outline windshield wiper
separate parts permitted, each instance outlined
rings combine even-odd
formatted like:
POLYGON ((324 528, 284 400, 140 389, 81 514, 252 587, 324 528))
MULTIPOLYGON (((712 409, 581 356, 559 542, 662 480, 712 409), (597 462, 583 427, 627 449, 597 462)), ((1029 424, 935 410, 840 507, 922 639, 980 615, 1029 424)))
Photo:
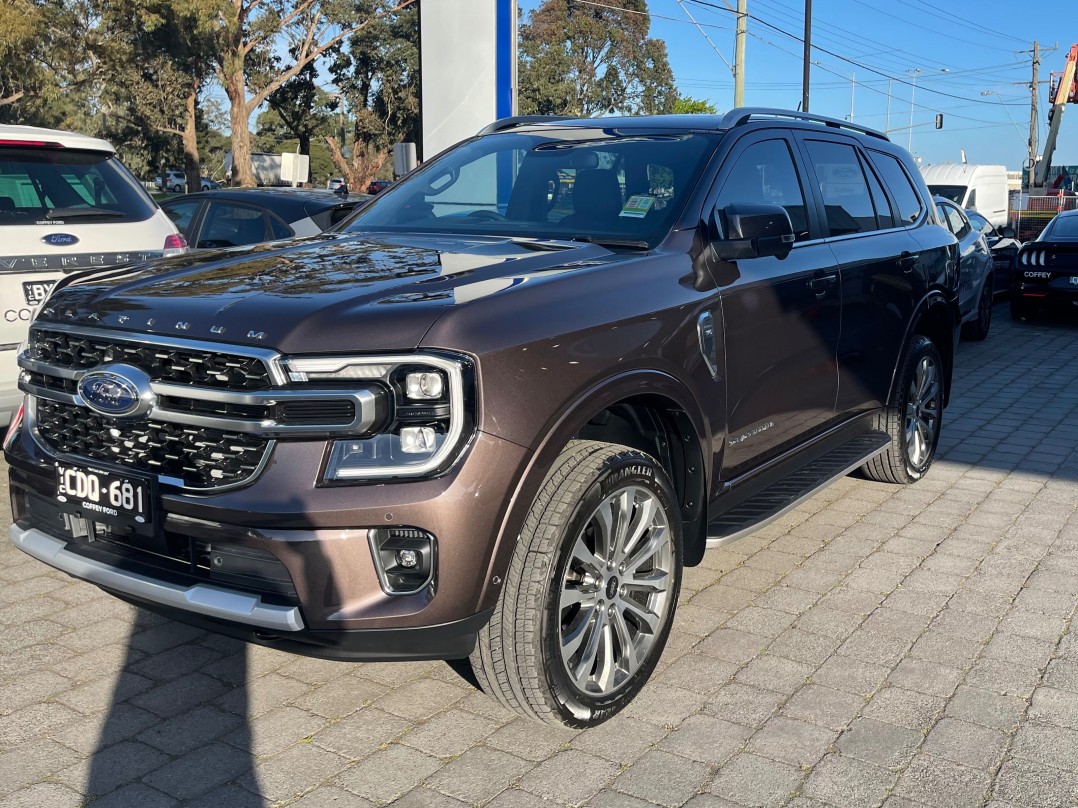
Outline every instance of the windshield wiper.
POLYGON ((124 218, 127 214, 122 211, 104 208, 78 208, 68 207, 66 208, 51 208, 45 215, 45 219, 61 219, 65 220, 69 219, 86 218, 124 218))
POLYGON ((640 240, 635 240, 585 236, 574 236, 570 240, 575 242, 592 243, 605 247, 627 248, 646 251, 650 249, 648 242, 640 240))

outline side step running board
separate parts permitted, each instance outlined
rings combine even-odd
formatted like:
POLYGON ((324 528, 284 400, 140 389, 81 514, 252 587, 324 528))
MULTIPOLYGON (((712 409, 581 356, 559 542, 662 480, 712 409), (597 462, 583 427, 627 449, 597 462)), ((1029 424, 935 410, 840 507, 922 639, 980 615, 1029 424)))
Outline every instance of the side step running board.
POLYGON ((707 548, 720 547, 750 534, 778 518, 829 484, 857 469, 867 461, 886 450, 890 444, 890 437, 883 432, 873 431, 843 444, 812 460, 794 472, 783 477, 738 504, 708 525, 707 548))

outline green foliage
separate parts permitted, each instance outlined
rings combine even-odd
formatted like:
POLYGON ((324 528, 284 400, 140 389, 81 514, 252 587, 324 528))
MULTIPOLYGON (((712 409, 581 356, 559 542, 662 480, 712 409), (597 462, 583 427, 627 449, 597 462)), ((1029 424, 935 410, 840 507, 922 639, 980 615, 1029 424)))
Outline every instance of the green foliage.
POLYGON ((717 114, 718 110, 714 105, 706 101, 685 96, 679 96, 674 103, 672 111, 677 114, 717 114))
POLYGON ((650 22, 646 0, 610 0, 605 5, 619 8, 584 5, 568 0, 545 0, 530 15, 520 32, 519 106, 522 114, 566 114, 587 116, 612 112, 627 114, 652 114, 672 112, 677 96, 664 42, 648 37, 650 22))

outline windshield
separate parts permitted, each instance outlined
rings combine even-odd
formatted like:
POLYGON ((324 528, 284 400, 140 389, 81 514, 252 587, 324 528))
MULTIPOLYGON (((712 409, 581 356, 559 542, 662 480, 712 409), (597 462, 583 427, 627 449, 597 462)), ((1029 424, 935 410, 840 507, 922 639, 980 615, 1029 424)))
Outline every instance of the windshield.
POLYGON ((615 130, 570 128, 535 133, 498 133, 467 142, 382 193, 345 226, 346 232, 383 231, 414 231, 461 234, 483 234, 564 239, 581 239, 643 247, 655 246, 668 233, 699 178, 706 161, 717 143, 717 136, 684 132, 630 133, 615 130))
POLYGON ((0 226, 30 224, 40 221, 95 221, 104 222, 143 221, 152 216, 156 205, 114 156, 106 153, 53 148, 46 149, 0 146, 0 226))
POLYGON ((967 186, 955 185, 929 185, 930 192, 934 195, 943 197, 961 206, 967 190, 967 186))

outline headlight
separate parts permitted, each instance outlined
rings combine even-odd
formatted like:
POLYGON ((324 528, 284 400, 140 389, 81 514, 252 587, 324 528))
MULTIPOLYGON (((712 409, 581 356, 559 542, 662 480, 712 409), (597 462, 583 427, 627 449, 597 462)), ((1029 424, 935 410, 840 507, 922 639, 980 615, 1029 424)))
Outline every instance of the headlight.
POLYGON ((328 481, 373 480, 398 477, 422 477, 445 471, 459 455, 472 436, 476 424, 473 363, 464 357, 425 353, 401 356, 288 358, 284 363, 290 382, 317 384, 322 390, 330 384, 337 387, 357 382, 368 388, 373 382, 384 390, 388 404, 386 417, 376 434, 331 442, 323 479, 328 481))

